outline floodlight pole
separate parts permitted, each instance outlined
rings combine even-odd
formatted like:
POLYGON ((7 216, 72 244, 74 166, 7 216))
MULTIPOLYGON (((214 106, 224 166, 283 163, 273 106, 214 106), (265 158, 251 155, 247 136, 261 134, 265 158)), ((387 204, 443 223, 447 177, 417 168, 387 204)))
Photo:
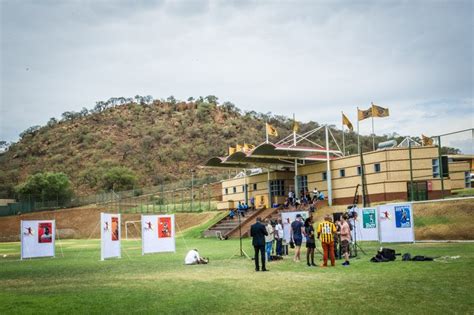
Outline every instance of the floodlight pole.
POLYGON ((193 211, 194 201, 194 174, 195 170, 193 169, 191 169, 191 177, 192 175, 191 182, 191 211, 193 211))
POLYGON ((239 211, 238 215, 239 225, 239 232, 240 248, 240 256, 244 256, 243 250, 242 247, 242 241, 241 224, 241 214, 239 211))
POLYGON ((332 190, 331 171, 330 163, 329 146, 329 136, 328 125, 326 125, 325 128, 326 151, 327 169, 326 174, 328 194, 328 205, 332 207, 332 190))

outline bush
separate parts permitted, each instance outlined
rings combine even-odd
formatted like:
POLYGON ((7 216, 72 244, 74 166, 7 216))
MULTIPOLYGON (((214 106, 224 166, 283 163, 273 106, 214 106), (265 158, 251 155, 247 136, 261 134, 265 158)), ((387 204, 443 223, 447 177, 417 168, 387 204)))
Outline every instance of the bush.
POLYGON ((108 190, 112 190, 112 189, 116 191, 129 190, 133 188, 137 181, 137 178, 134 172, 128 168, 119 166, 113 167, 107 170, 102 177, 102 188, 108 190))
POLYGON ((57 200, 64 201, 71 198, 72 194, 71 184, 68 177, 63 173, 45 172, 47 173, 38 173, 29 177, 25 182, 18 185, 15 189, 21 198, 28 198, 30 197, 37 200, 41 199, 44 200, 57 200))

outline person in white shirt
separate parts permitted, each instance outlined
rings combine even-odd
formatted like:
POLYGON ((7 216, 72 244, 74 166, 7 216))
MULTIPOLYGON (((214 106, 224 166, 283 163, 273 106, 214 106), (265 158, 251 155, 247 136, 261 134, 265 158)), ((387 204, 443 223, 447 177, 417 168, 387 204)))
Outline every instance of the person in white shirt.
POLYGON ((265 236, 266 247, 267 261, 269 261, 271 260, 271 256, 272 248, 274 237, 274 230, 269 219, 267 219, 265 220, 266 226, 266 230, 268 235, 265 236))
POLYGON ((283 229, 282 222, 280 218, 279 220, 278 218, 277 223, 275 226, 275 230, 276 248, 276 255, 278 256, 282 256, 283 254, 283 250, 282 243, 284 234, 283 229))
POLYGON ((200 256, 197 249, 192 249, 194 250, 190 250, 186 255, 185 260, 185 265, 205 264, 207 264, 209 261, 210 260, 203 257, 200 257, 200 256))

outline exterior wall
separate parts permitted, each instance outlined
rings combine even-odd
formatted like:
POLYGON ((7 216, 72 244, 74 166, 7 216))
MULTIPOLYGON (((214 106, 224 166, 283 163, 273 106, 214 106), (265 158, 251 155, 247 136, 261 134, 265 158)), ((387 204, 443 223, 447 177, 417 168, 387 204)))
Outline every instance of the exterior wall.
POLYGON ((452 189, 461 189, 466 188, 465 183, 465 172, 471 173, 470 167, 471 169, 470 163, 467 161, 455 161, 449 163, 449 174, 452 186, 452 189))
MULTIPOLYGON (((408 190, 407 185, 410 181, 410 173, 409 150, 405 147, 380 151, 364 153, 364 170, 369 198, 370 202, 376 202, 394 200, 408 200, 408 190), (375 172, 375 164, 380 164, 380 172, 375 172)), ((360 158, 357 154, 331 161, 332 194, 333 204, 352 204, 357 184, 361 184, 361 177, 356 170, 360 164, 360 158), (345 170, 345 177, 341 176, 340 170, 345 170)), ((428 199, 433 199, 441 195, 441 184, 439 178, 433 178, 432 160, 438 158, 438 151, 436 147, 418 147, 412 149, 412 172, 414 181, 429 181, 432 189, 428 193, 428 199)), ((299 175, 307 175, 308 181, 308 187, 311 191, 315 186, 327 196, 327 181, 324 181, 322 173, 326 171, 326 161, 321 163, 305 166, 299 168, 299 175)), ((449 180, 444 179, 445 193, 449 193, 451 188, 449 180)), ((362 194, 360 186, 358 193, 360 203, 362 194)))
MULTIPOLYGON (((244 202, 245 200, 245 194, 244 187, 246 180, 248 187, 248 198, 255 197, 263 195, 268 196, 268 173, 261 173, 263 174, 253 175, 246 178, 229 179, 222 182, 222 200, 226 202, 233 201, 235 207, 239 201, 244 202), (235 187, 236 191, 234 194, 234 188, 235 187), (254 189, 254 185, 256 185, 256 189, 254 189), (227 188, 227 194, 225 193, 227 188)), ((294 183, 294 172, 270 172, 270 180, 277 180, 279 179, 284 180, 284 186, 285 194, 287 195, 290 188, 294 183)), ((285 196, 275 198, 274 202, 283 203, 285 196)))

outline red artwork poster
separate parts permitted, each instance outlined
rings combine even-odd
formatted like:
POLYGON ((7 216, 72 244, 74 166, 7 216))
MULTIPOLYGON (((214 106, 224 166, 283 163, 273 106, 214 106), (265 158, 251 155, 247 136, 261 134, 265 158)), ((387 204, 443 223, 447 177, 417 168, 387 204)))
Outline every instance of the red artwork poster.
POLYGON ((118 217, 113 217, 111 218, 112 224, 112 241, 118 241, 119 239, 119 222, 118 217))
POLYGON ((39 223, 38 226, 38 242, 41 243, 51 243, 52 241, 52 223, 50 222, 46 223, 39 223))
POLYGON ((171 217, 162 217, 158 219, 158 237, 161 238, 167 238, 171 237, 172 233, 171 217))

